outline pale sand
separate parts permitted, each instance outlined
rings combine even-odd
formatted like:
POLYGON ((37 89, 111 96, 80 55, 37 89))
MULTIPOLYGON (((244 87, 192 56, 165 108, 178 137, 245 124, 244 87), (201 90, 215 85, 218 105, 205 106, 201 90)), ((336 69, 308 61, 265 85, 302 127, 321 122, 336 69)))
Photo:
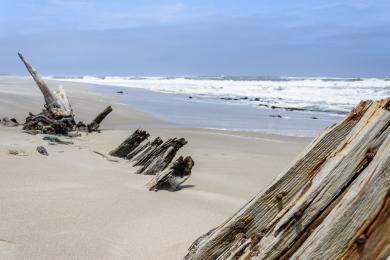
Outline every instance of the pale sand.
MULTIPOLYGON (((164 122, 127 106, 114 105, 114 111, 102 125, 103 129, 114 129, 74 139, 75 145, 49 145, 39 137, 21 133, 21 128, 0 128, 0 259, 103 259, 182 259, 191 243, 198 237, 223 221, 237 210, 255 194, 266 187, 272 179, 290 164, 294 158, 308 143, 310 139, 251 133, 187 129, 149 129, 153 137, 159 135, 166 138, 175 136, 184 137, 190 142, 178 153, 192 156, 195 162, 192 176, 178 192, 150 192, 143 186, 152 177, 133 174, 133 170, 126 161, 110 162, 91 151, 108 153, 135 129, 122 130, 128 125, 139 125, 164 122), (37 145, 45 145, 50 155, 46 158, 35 151, 37 145), (8 148, 26 151, 27 156, 8 155, 8 148)), ((40 93, 30 78, 16 77, 0 77, 0 116, 14 116, 22 122, 28 112, 40 112, 43 102, 40 93)), ((91 92, 91 85, 63 83, 78 119, 88 121, 106 106, 115 102, 114 98, 91 92)), ((58 82, 50 82, 54 87, 58 82)))

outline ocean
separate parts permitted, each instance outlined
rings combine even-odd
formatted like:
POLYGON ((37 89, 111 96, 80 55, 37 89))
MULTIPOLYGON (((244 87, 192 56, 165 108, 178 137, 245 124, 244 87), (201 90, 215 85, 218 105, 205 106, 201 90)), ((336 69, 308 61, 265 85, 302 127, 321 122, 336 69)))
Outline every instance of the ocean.
POLYGON ((174 122, 183 127, 195 127, 264 132, 300 136, 314 136, 324 127, 339 120, 341 116, 347 113, 361 100, 386 98, 390 96, 390 78, 327 78, 323 77, 311 78, 289 77, 229 77, 225 76, 213 77, 140 77, 136 76, 122 77, 107 76, 103 77, 82 76, 80 77, 48 77, 53 79, 77 82, 90 83, 100 86, 99 91, 109 91, 114 92, 119 88, 130 95, 123 96, 120 102, 130 104, 148 112, 156 114, 164 119, 174 122), (144 99, 139 99, 140 95, 144 95, 144 99))

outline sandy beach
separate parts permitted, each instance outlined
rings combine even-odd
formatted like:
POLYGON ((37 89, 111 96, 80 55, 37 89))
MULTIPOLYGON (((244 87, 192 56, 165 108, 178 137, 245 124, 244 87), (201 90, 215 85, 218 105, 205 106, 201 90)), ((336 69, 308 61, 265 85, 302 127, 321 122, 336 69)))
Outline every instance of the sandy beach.
MULTIPOLYGON (((65 82, 61 84, 66 90, 78 120, 89 121, 107 105, 112 105, 114 110, 103 123, 101 133, 94 133, 71 139, 74 145, 50 145, 39 135, 34 136, 22 133, 21 127, 0 127, 0 259, 182 259, 191 243, 198 237, 229 217, 254 195, 265 188, 283 169, 287 168, 311 139, 258 133, 192 129, 171 128, 170 123, 129 106, 116 104, 117 96, 93 92, 93 85, 65 82), (135 170, 124 160, 111 162, 93 152, 98 151, 106 154, 132 133, 136 128, 145 126, 152 136, 171 137, 185 137, 189 143, 179 151, 179 155, 191 155, 195 162, 191 177, 178 192, 149 192, 144 186, 152 177, 133 174, 135 170), (48 157, 36 153, 37 145, 44 145, 50 153, 48 157), (12 155, 8 153, 11 148, 25 153, 20 155, 12 155), (160 128, 147 128, 152 124, 167 125, 160 128)), ((30 111, 36 113, 42 110, 43 97, 30 77, 0 76, 0 117, 14 117, 21 123, 30 111)), ((47 80, 52 89, 56 88, 59 82, 47 80)))

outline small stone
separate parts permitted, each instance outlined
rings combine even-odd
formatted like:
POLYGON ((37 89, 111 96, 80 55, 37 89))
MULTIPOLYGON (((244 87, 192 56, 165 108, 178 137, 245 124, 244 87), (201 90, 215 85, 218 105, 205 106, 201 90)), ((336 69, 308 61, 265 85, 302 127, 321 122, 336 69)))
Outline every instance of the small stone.
POLYGON ((20 153, 18 151, 14 149, 10 149, 9 151, 8 149, 8 153, 12 155, 17 155, 20 153))
POLYGON ((115 93, 119 94, 123 94, 125 92, 122 91, 118 91, 115 93))
POLYGON ((319 119, 316 117, 311 117, 311 119, 319 119))
POLYGON ((48 156, 49 155, 45 147, 41 146, 38 146, 36 149, 38 153, 42 154, 43 155, 48 156))

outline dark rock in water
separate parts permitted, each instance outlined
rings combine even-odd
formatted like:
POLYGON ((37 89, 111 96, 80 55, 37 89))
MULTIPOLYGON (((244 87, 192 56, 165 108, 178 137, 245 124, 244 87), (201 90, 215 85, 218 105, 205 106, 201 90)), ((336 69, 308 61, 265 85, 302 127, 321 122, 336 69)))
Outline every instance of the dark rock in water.
POLYGON ((42 154, 43 155, 48 156, 49 155, 45 147, 41 146, 38 146, 36 149, 38 153, 42 154))
POLYGON ((316 117, 311 117, 311 119, 319 119, 316 117))
POLYGON ((260 106, 264 107, 269 108, 269 105, 265 104, 258 104, 258 106, 260 106))
POLYGON ((278 107, 274 106, 271 106, 272 109, 276 109, 278 107))
POLYGON ((269 115, 269 117, 280 118, 282 118, 282 116, 278 114, 279 115, 269 115))
POLYGON ((260 101, 260 99, 259 98, 255 98, 254 101, 260 101))
POLYGON ((219 99, 226 100, 232 100, 234 99, 226 97, 222 97, 219 99))
POLYGON ((250 98, 247 97, 243 97, 239 99, 246 100, 250 98))
POLYGON ((120 90, 121 91, 117 91, 116 93, 121 94, 125 93, 124 92, 120 90))
POLYGON ((192 99, 194 97, 190 96, 189 95, 189 99, 192 99))

